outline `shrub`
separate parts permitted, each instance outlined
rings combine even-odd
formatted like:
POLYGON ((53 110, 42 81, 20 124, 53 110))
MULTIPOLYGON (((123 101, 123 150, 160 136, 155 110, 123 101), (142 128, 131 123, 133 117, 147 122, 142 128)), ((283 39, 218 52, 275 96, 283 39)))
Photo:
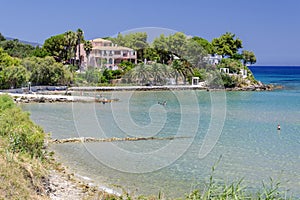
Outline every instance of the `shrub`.
POLYGON ((1 95, 0 102, 0 112, 6 109, 11 108, 14 106, 14 103, 12 99, 9 95, 1 95))
POLYGON ((24 153, 28 153, 32 157, 43 157, 43 153, 42 148, 43 150, 44 140, 45 135, 43 129, 32 122, 29 117, 29 113, 23 112, 20 108, 13 104, 11 97, 5 95, 1 95, 0 98, 1 107, 0 114, 0 135, 8 140, 10 144, 9 148, 12 152, 16 153, 20 152, 24 153))

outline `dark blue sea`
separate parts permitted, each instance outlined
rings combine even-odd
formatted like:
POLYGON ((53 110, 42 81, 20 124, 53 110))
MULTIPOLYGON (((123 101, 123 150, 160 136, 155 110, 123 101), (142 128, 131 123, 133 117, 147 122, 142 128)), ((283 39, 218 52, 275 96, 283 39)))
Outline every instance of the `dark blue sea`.
POLYGON ((138 194, 157 194, 160 190, 168 197, 181 197, 195 189, 203 187, 205 182, 209 181, 212 167, 219 160, 213 176, 217 182, 229 183, 244 178, 243 184, 251 191, 256 191, 262 188, 262 182, 269 186, 271 177, 275 183, 280 181, 280 189, 299 198, 300 194, 300 67, 262 67, 254 66, 250 68, 257 79, 266 84, 282 85, 283 89, 271 91, 264 91, 256 92, 252 91, 242 92, 234 91, 230 92, 220 91, 151 91, 115 92, 102 94, 110 98, 117 98, 121 101, 110 104, 90 104, 84 103, 62 104, 28 104, 23 106, 25 110, 29 111, 33 120, 44 128, 53 138, 86 137, 167 137, 178 136, 182 139, 168 140, 158 140, 129 142, 66 144, 52 146, 58 159, 73 170, 80 176, 87 177, 95 184, 118 190, 117 184, 128 191, 138 194), (168 101, 166 106, 158 105, 157 101, 168 101), (281 124, 281 131, 277 130, 277 124, 281 124))
POLYGON ((256 79, 268 84, 280 85, 284 86, 285 91, 286 90, 299 90, 300 88, 300 66, 278 66, 274 67, 270 66, 253 66, 248 68, 250 68, 250 69, 253 73, 256 79))

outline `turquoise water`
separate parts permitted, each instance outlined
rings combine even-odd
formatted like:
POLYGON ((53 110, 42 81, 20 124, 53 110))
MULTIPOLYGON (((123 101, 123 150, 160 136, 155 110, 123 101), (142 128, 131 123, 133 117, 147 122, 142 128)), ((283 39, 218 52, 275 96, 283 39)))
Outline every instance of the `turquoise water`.
POLYGON ((76 171, 80 175, 89 177, 96 183, 112 187, 119 184, 125 189, 137 194, 157 194, 159 190, 171 197, 180 197, 207 181, 211 172, 211 167, 221 158, 214 175, 215 179, 228 182, 244 178, 244 183, 254 190, 262 185, 262 181, 268 182, 270 177, 280 181, 283 191, 288 189, 295 195, 300 195, 300 99, 299 91, 300 86, 296 68, 290 69, 290 74, 283 75, 279 73, 278 68, 258 68, 253 69, 256 78, 264 82, 276 84, 280 83, 286 86, 284 90, 268 92, 217 92, 195 91, 169 91, 133 92, 129 95, 125 92, 108 93, 102 94, 108 97, 112 96, 119 98, 120 102, 109 104, 90 104, 86 103, 62 104, 27 104, 22 107, 31 112, 31 118, 40 125, 55 138, 63 138, 87 136, 100 137, 156 136, 154 137, 185 136, 185 138, 170 140, 161 140, 126 142, 75 144, 52 145, 59 159, 76 171), (206 156, 199 156, 200 150, 205 141, 209 141, 211 149, 206 156), (168 101, 166 106, 157 105, 157 101, 168 101), (281 126, 281 132, 276 130, 278 122, 281 126))

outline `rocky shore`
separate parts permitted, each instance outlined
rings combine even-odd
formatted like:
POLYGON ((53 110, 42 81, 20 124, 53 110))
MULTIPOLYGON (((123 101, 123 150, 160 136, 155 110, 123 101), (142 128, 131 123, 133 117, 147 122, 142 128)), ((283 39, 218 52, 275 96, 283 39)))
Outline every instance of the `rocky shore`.
POLYGON ((88 185, 85 185, 73 179, 70 174, 66 174, 65 172, 59 172, 55 170, 51 170, 49 175, 48 178, 48 185, 47 187, 50 199, 54 200, 75 199, 77 200, 82 199, 87 196, 89 196, 88 191, 88 185))
POLYGON ((12 99, 17 103, 52 103, 65 102, 65 103, 72 102, 82 102, 86 103, 91 102, 105 103, 109 103, 119 101, 119 99, 109 99, 101 97, 101 98, 92 97, 84 96, 78 96, 62 95, 42 94, 23 94, 7 93, 14 98, 12 99))
POLYGON ((101 188, 94 185, 83 179, 76 176, 64 167, 60 166, 59 168, 49 170, 49 176, 45 179, 44 183, 46 192, 48 197, 52 200, 65 200, 67 199, 78 200, 87 199, 85 200, 94 199, 103 199, 103 197, 115 196, 115 197, 119 196, 119 195, 108 190, 101 189, 101 188))
POLYGON ((227 88, 226 87, 226 91, 272 91, 276 89, 281 89, 284 87, 280 86, 276 86, 269 84, 265 84, 259 83, 261 84, 255 84, 241 87, 227 88))

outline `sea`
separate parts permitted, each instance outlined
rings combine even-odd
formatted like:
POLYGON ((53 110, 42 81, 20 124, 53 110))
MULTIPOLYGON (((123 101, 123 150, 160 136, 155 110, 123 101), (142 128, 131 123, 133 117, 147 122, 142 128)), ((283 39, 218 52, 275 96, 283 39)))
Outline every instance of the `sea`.
POLYGON ((66 103, 22 104, 22 108, 31 113, 31 119, 42 127, 53 138, 59 139, 77 137, 112 138, 138 137, 153 138, 150 140, 55 144, 50 147, 55 153, 55 157, 78 176, 84 178, 94 185, 120 193, 125 191, 135 195, 157 195, 161 193, 170 198, 183 197, 196 189, 204 188, 212 176, 215 183, 228 184, 242 180, 242 184, 251 192, 256 192, 266 186, 270 186, 280 182, 279 189, 295 197, 300 197, 300 67, 278 66, 252 66, 250 68, 256 79, 264 83, 282 86, 284 88, 271 91, 219 91, 191 90, 143 91, 92 93, 83 93, 83 95, 101 95, 108 98, 119 98, 118 102, 102 104, 98 103, 66 103), (167 101, 166 105, 157 103, 167 101), (276 129, 280 124, 280 130, 276 129))

